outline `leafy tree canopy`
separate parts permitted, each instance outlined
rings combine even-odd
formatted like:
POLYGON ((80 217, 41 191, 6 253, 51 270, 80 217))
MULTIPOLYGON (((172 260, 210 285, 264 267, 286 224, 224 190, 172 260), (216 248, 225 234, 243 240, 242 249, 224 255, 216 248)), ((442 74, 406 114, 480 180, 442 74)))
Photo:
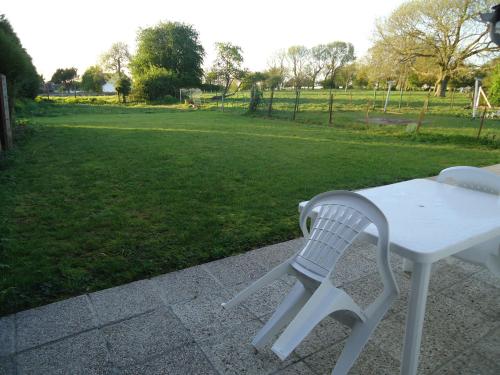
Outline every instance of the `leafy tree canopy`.
POLYGON ((137 52, 130 65, 134 79, 145 74, 153 67, 165 69, 169 76, 175 76, 178 87, 195 87, 200 85, 203 74, 202 65, 205 52, 199 40, 198 32, 190 25, 177 22, 162 22, 157 25, 152 27, 139 30, 137 40, 138 44, 137 48, 137 52))
POLYGON ((126 68, 131 59, 131 55, 129 52, 127 44, 121 42, 117 42, 112 45, 110 49, 101 56, 101 64, 106 71, 113 73, 119 76, 123 73, 124 68, 126 68))
POLYGON ((40 77, 37 73, 30 56, 23 47, 19 39, 13 29, 10 23, 4 15, 0 15, 0 73, 5 74, 7 78, 10 101, 10 108, 13 108, 12 104, 16 96, 33 98, 37 95, 41 81, 40 77))
POLYGON ((496 51, 500 51, 500 47, 495 46, 489 39, 487 29, 479 20, 479 13, 488 9, 498 0, 410 0, 398 7, 387 19, 379 21, 377 27, 377 43, 381 44, 383 49, 390 50, 398 56, 395 64, 399 61, 412 62, 422 58, 426 60, 427 66, 434 65, 438 71, 435 84, 436 95, 445 96, 447 85, 457 70, 462 66, 472 57, 496 51))
POLYGON ((81 88, 86 91, 94 92, 98 93, 102 93, 102 87, 106 82, 106 78, 104 73, 99 66, 91 66, 86 70, 82 76, 81 84, 81 88))
POLYGON ((223 93, 226 94, 234 79, 244 78, 245 72, 242 68, 243 59, 242 48, 229 42, 219 42, 214 45, 216 45, 217 56, 213 66, 213 70, 216 74, 218 80, 223 87, 223 93))

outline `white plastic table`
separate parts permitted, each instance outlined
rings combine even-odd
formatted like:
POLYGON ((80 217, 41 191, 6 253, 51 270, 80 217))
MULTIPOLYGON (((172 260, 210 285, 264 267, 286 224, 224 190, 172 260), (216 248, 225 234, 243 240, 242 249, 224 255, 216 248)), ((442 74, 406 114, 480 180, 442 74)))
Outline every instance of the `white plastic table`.
MULTIPOLYGON (((401 375, 415 375, 417 371, 427 295, 432 263, 491 239, 500 237, 500 196, 489 194, 441 183, 426 179, 417 179, 358 191, 357 192, 374 202, 385 214, 389 223, 390 232, 391 250, 414 263, 411 279, 411 286, 401 367, 401 375)), ((377 238, 376 229, 372 225, 365 230, 364 238, 376 244, 377 238)), ((303 202, 299 206, 300 210, 307 202, 303 202)))

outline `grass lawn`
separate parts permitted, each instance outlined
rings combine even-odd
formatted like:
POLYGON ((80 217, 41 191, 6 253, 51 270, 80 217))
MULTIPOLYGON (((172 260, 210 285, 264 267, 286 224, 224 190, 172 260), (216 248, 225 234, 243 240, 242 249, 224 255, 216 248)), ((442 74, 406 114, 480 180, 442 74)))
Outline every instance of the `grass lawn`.
MULTIPOLYGON (((93 106, 61 104, 29 119, 18 148, 0 162, 0 219, 2 230, 0 242, 0 315, 186 267, 299 236, 297 203, 321 192, 334 189, 355 189, 437 174, 442 168, 454 165, 484 165, 500 163, 500 154, 495 143, 477 142, 468 134, 475 125, 455 117, 455 129, 451 117, 442 117, 442 132, 433 134, 409 135, 398 126, 367 128, 358 120, 363 114, 346 112, 336 128, 214 111, 197 111, 152 107, 93 106)), ((487 125, 496 132, 500 125, 496 120, 487 125)))

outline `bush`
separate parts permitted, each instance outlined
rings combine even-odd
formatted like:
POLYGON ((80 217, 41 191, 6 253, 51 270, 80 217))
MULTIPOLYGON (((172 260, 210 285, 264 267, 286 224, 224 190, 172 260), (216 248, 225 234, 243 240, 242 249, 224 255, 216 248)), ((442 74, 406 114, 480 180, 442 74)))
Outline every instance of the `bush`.
POLYGON ((176 74, 172 71, 166 69, 153 66, 144 73, 136 77, 133 88, 133 94, 136 98, 148 101, 163 101, 168 96, 173 97, 176 93, 177 87, 179 87, 179 80, 176 74))
POLYGON ((212 84, 208 83, 203 83, 205 84, 201 84, 201 90, 205 91, 214 92, 218 92, 223 90, 223 86, 221 85, 212 84))
POLYGON ((494 105, 500 105, 500 66, 497 66, 490 78, 489 80, 490 82, 489 95, 490 99, 494 105))

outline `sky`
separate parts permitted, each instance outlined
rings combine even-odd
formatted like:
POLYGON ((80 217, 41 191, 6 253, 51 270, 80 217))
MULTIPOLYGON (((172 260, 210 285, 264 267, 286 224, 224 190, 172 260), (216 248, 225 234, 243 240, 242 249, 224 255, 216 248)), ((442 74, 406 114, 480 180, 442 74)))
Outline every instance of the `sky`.
POLYGON ((214 42, 231 42, 242 47, 244 55, 244 66, 252 71, 265 70, 270 57, 278 50, 294 45, 304 45, 308 47, 337 40, 352 42, 358 57, 366 53, 370 46, 376 18, 388 16, 400 4, 401 0, 356 1, 324 0, 255 0, 251 1, 225 0, 209 1, 205 0, 173 1, 137 0, 133 1, 123 0, 50 0, 46 1, 32 0, 1 0, 0 14, 5 14, 31 57, 39 73, 49 80, 57 68, 76 67, 80 75, 90 66, 97 63, 101 54, 115 42, 122 41, 127 43, 131 52, 135 52, 137 29, 152 26, 161 21, 177 21, 192 24, 199 33, 201 43, 206 51, 204 68, 210 67, 215 57, 214 42))

